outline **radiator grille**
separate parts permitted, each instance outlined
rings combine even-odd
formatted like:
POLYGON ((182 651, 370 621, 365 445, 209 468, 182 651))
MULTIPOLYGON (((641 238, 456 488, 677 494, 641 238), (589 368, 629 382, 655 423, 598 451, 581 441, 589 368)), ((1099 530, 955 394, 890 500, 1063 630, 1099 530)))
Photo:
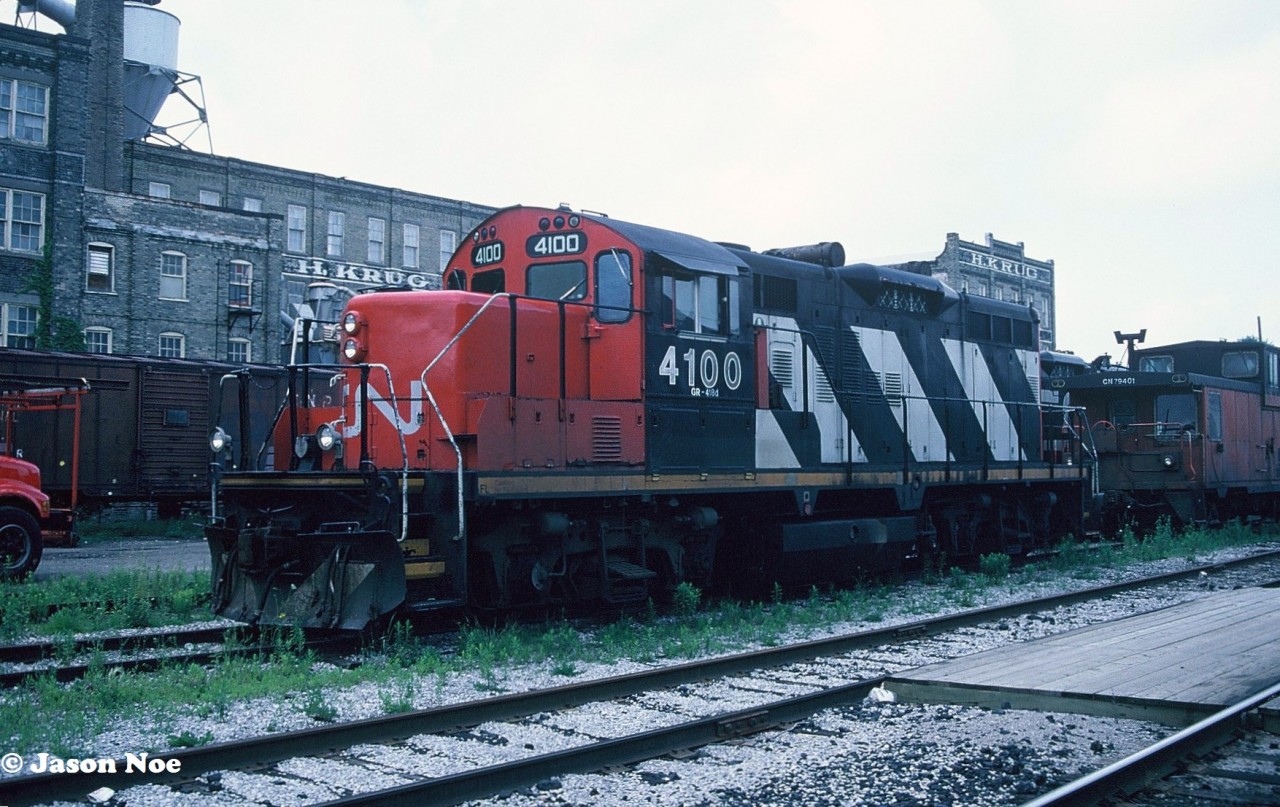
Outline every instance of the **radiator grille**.
POLYGON ((620 462, 622 458, 622 439, 621 418, 616 416, 592 416, 592 461, 597 462, 620 462))

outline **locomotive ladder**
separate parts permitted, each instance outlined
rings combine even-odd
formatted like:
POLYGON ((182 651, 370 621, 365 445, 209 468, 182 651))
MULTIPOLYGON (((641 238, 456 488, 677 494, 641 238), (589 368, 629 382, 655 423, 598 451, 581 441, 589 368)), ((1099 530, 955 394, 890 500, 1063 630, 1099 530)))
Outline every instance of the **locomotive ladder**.
POLYGON ((649 595, 647 581, 657 577, 657 573, 646 567, 646 554, 643 532, 630 529, 627 525, 613 526, 601 523, 599 536, 600 560, 603 586, 602 596, 605 601, 614 604, 632 604, 644 602, 649 595), (629 547, 631 560, 615 553, 611 558, 609 550, 610 534, 622 536, 624 541, 630 540, 633 545, 629 547))

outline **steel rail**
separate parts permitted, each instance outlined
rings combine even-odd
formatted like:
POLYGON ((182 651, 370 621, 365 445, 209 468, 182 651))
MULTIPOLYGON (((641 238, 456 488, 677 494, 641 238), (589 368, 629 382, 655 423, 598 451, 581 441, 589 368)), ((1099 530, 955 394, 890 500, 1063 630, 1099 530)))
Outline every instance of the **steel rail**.
POLYGON ((1142 750, 1027 803, 1022 807, 1057 807, 1061 805, 1079 805, 1123 802, 1118 800, 1140 790, 1148 783, 1165 777, 1176 770, 1189 758, 1203 755, 1228 743, 1243 729, 1247 716, 1267 702, 1280 696, 1280 682, 1263 691, 1242 700, 1142 750))
POLYGON ((628 765, 680 751, 726 741, 802 720, 820 712, 860 702, 866 698, 872 689, 883 684, 886 679, 882 677, 859 681, 746 709, 720 714, 550 753, 424 780, 378 791, 358 794, 322 803, 320 807, 394 807, 434 807, 487 797, 499 792, 529 786, 549 776, 590 772, 613 766, 628 765))
POLYGON ((0 779, 0 804, 23 805, 65 798, 75 799, 102 785, 117 790, 145 783, 165 784, 191 780, 210 771, 263 766, 298 757, 329 754, 357 744, 387 742, 421 734, 448 731, 485 722, 511 720, 539 712, 570 708, 593 702, 628 696, 641 692, 844 653, 866 647, 917 638, 1011 616, 1048 609, 1280 557, 1280 549, 1227 561, 1054 595, 949 614, 888 627, 712 658, 541 690, 499 696, 399 714, 166 752, 163 758, 180 762, 180 773, 126 773, 123 759, 117 761, 118 773, 39 774, 0 779))
MULTIPOLYGON (((164 648, 156 648, 157 655, 44 667, 38 667, 0 672, 0 688, 12 688, 20 686, 28 680, 42 676, 51 676, 58 682, 67 683, 84 677, 93 671, 151 672, 172 665, 205 665, 221 659, 267 656, 276 651, 288 648, 287 644, 257 644, 249 646, 213 649, 188 652, 166 653, 164 648)), ((326 652, 333 652, 352 648, 356 638, 343 636, 306 641, 304 648, 326 652)))
MULTIPOLYGON (((244 632, 245 625, 227 625, 222 627, 186 629, 150 633, 130 634, 113 634, 75 640, 71 642, 47 640, 0 646, 0 663, 31 663, 53 658, 71 656, 98 651, 116 651, 120 650, 161 648, 171 641, 174 645, 225 642, 228 633, 244 632)), ((237 641, 252 641, 247 637, 237 637, 237 641)))

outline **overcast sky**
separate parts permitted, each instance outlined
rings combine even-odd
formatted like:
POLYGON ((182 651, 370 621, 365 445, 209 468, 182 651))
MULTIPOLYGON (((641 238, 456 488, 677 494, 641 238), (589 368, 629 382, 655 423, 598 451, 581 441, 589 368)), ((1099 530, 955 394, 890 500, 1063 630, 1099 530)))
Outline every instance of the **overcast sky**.
POLYGON ((1148 328, 1148 343, 1254 336, 1261 315, 1264 337, 1280 342, 1280 4, 1275 0, 1152 1, 912 0, 764 2, 760 0, 463 2, 452 0, 164 0, 159 7, 182 19, 178 69, 202 76, 214 152, 218 154, 498 206, 560 203, 759 249, 828 240, 843 242, 849 261, 941 250, 948 231, 980 244, 986 235, 1025 244, 1028 256, 1057 262, 1058 345, 1089 357, 1116 350, 1111 331, 1148 328))

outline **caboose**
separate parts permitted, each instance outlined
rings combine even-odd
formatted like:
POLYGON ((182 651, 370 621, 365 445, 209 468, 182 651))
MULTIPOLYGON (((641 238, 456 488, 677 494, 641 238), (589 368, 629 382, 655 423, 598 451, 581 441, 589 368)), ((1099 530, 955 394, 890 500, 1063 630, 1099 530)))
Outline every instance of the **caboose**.
POLYGON ((680 582, 731 587, 850 580, 927 551, 961 559, 989 552, 1023 553, 1080 530, 1081 505, 1091 485, 1078 442, 1045 456, 1036 314, 1026 306, 959 294, 934 278, 865 264, 846 266, 838 243, 762 252, 574 210, 515 207, 499 211, 476 228, 448 264, 441 290, 382 290, 355 296, 343 312, 338 335, 343 367, 296 366, 272 436, 266 445, 236 445, 215 431, 215 514, 206 530, 212 552, 215 611, 247 621, 356 628, 394 609, 465 605, 488 609, 586 601, 624 606, 660 597, 680 582))
POLYGON ((1106 498, 1100 512, 1109 533, 1128 523, 1147 530, 1161 517, 1168 517, 1176 527, 1219 523, 1227 519, 1256 517, 1275 518, 1280 504, 1280 459, 1275 451, 1280 430, 1280 349, 1257 340, 1199 341, 1131 350, 1127 367, 1068 378, 1065 385, 1073 403, 1086 407, 1097 455, 1097 477, 1106 498))

